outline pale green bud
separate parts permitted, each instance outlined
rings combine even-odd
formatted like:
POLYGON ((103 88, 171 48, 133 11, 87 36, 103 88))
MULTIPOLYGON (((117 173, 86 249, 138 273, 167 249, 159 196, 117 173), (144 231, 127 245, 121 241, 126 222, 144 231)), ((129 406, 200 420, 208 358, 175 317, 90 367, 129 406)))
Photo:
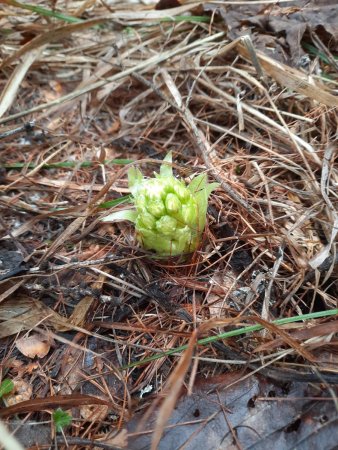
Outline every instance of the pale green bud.
POLYGON ((173 183, 173 187, 174 191, 180 200, 183 202, 187 201, 190 197, 191 195, 187 188, 185 187, 183 183, 178 181, 179 180, 174 180, 177 182, 173 183))
POLYGON ((156 199, 149 201, 146 206, 149 213, 154 216, 154 217, 159 218, 165 214, 166 212, 165 206, 162 200, 160 199, 156 199))
POLYGON ((129 185, 135 206, 134 210, 117 211, 104 219, 113 220, 129 220, 134 223, 138 240, 145 249, 154 251, 160 256, 173 256, 191 252, 197 249, 200 244, 205 225, 208 199, 209 195, 218 185, 217 183, 208 184, 206 174, 195 176, 188 186, 173 176, 171 164, 172 160, 171 152, 165 158, 166 163, 161 165, 160 174, 155 174, 155 178, 145 179, 139 169, 131 168, 128 173, 129 185))
POLYGON ((175 236, 176 227, 177 223, 176 219, 167 215, 165 215, 160 218, 156 223, 156 228, 158 232, 163 234, 167 236, 172 236, 173 239, 175 236))
POLYGON ((165 201, 165 205, 168 213, 175 213, 179 212, 182 206, 181 202, 175 194, 169 193, 166 197, 165 201))
POLYGON ((156 220, 154 216, 146 212, 141 212, 143 213, 139 215, 137 219, 136 225, 141 228, 146 228, 150 230, 155 228, 156 220))
POLYGON ((195 202, 191 201, 187 204, 182 206, 182 213, 181 211, 183 222, 190 226, 192 228, 196 228, 192 231, 196 231, 197 225, 196 219, 197 213, 197 206, 195 202))

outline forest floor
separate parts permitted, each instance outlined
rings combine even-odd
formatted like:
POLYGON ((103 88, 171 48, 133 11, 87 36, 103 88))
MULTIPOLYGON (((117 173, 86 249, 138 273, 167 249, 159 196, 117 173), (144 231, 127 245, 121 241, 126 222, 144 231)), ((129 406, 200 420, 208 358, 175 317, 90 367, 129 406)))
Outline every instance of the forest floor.
POLYGON ((0 5, 0 345, 1 371, 0 444, 7 449, 191 449, 336 448, 338 433, 338 342, 337 199, 338 11, 334 1, 311 1, 204 2, 165 0, 159 2, 73 1, 58 0, 27 3, 5 0, 0 5), (129 222, 105 223, 101 218, 130 205, 127 171, 134 166, 150 177, 170 150, 173 155, 174 174, 186 182, 202 172, 220 185, 210 196, 204 240, 192 255, 160 259, 141 247, 129 222))

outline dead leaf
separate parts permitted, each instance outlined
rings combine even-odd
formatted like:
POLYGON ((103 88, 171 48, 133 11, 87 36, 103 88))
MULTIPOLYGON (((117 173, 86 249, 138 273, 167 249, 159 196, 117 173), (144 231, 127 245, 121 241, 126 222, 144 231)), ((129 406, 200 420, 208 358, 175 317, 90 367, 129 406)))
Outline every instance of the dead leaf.
MULTIPOLYGON (((0 305, 0 321, 2 321, 0 329, 0 338, 7 337, 25 330, 33 328, 42 322, 51 325, 54 329, 58 330, 67 326, 67 320, 42 303, 28 297, 22 296, 18 296, 14 299, 8 300, 0 305)), ((72 328, 70 324, 68 328, 72 328)))
MULTIPOLYGON (((337 432, 336 411, 333 399, 325 392, 304 383, 295 383, 284 385, 267 381, 255 375, 241 380, 241 372, 232 372, 218 377, 201 380, 197 383, 192 395, 182 395, 172 413, 169 424, 164 431, 158 449, 175 450, 182 448, 189 450, 240 449, 267 449, 282 450, 294 448, 302 449, 317 448, 335 448, 337 440, 337 432)), ((157 416, 157 409, 143 426, 141 433, 136 432, 144 414, 138 413, 127 425, 129 437, 128 442, 128 450, 142 450, 149 449, 157 416)))
MULTIPOLYGON (((226 274, 215 272, 210 279, 209 284, 217 287, 221 287, 226 292, 231 293, 235 288, 237 284, 236 280, 236 276, 232 270, 228 270, 226 274)), ((210 292, 206 299, 209 306, 210 318, 218 318, 224 316, 224 308, 226 305, 224 301, 224 295, 222 296, 210 292)))
POLYGON ((10 358, 4 363, 4 367, 11 369, 12 374, 17 374, 17 378, 22 378, 26 373, 29 374, 36 370, 40 367, 38 363, 36 362, 31 362, 27 364, 24 364, 23 361, 19 360, 15 358, 10 358))
MULTIPOLYGON (((92 306, 95 299, 91 296, 85 296, 76 306, 68 322, 76 326, 82 326, 86 320, 88 312, 92 306)), ((105 279, 105 275, 100 275, 98 281, 91 286, 94 290, 95 289, 101 290, 105 279)))
POLYGON ((159 0, 159 2, 155 5, 155 9, 158 10, 164 10, 174 8, 181 6, 181 3, 177 0, 159 0))
POLYGON ((105 438, 104 443, 105 443, 112 446, 120 448, 127 448, 128 441, 127 436, 127 430, 125 429, 123 429, 116 435, 115 436, 108 439, 106 440, 105 438))
POLYGON ((61 381, 59 386, 61 395, 71 394, 79 383, 83 381, 86 376, 82 370, 82 350, 69 346, 62 356, 61 363, 61 381))
POLYGON ((106 417, 109 411, 109 409, 107 405, 84 405, 86 406, 81 406, 80 410, 80 414, 82 418, 83 418, 87 421, 94 422, 98 422, 103 421, 106 417))
MULTIPOLYGON (((63 354, 61 362, 59 387, 62 395, 71 394, 80 384, 82 393, 95 397, 104 399, 104 395, 100 388, 101 383, 97 377, 102 368, 98 369, 97 366, 100 362, 99 358, 95 358, 90 354, 83 355, 83 349, 69 346, 63 354), (99 383, 92 382, 91 377, 92 375, 99 383)), ((80 407, 80 415, 87 421, 98 422, 105 419, 109 411, 108 404, 104 404, 86 405, 80 407)), ((119 396, 123 395, 123 385, 117 377, 112 373, 104 378, 107 389, 112 397, 115 395, 119 396)), ((114 405, 114 412, 121 414, 118 405, 114 405)), ((79 333, 74 339, 73 344, 82 335, 79 333)), ((90 346, 90 337, 88 343, 90 346)))
POLYGON ((41 358, 45 357, 48 353, 50 349, 50 342, 45 338, 38 334, 33 334, 29 336, 24 336, 16 341, 15 345, 22 354, 30 358, 34 358, 36 357, 41 358))
POLYGON ((338 38, 338 11, 336 3, 320 5, 316 2, 309 2, 305 0, 294 2, 289 2, 286 7, 274 5, 259 4, 255 2, 244 4, 223 5, 206 3, 203 7, 207 11, 221 15, 227 27, 227 34, 229 39, 234 40, 244 35, 250 36, 256 49, 262 51, 267 55, 278 61, 298 67, 301 63, 302 57, 306 54, 301 45, 302 39, 305 33, 325 31, 320 35, 324 43, 329 48, 333 48, 338 38))
POLYGON ((108 128, 107 133, 108 134, 110 135, 115 133, 120 130, 121 126, 121 123, 119 119, 117 119, 113 122, 112 122, 111 126, 108 128))
MULTIPOLYGON (((5 400, 8 407, 14 406, 22 402, 27 401, 31 398, 33 390, 33 389, 32 385, 21 378, 15 378, 12 380, 14 384, 14 388, 10 394, 6 396, 5 395, 5 400)), ((0 417, 1 415, 1 410, 0 412, 0 417)))
POLYGON ((8 297, 18 289, 25 281, 25 279, 21 279, 20 281, 16 282, 16 280, 9 280, 1 286, 0 291, 0 303, 1 303, 8 297))

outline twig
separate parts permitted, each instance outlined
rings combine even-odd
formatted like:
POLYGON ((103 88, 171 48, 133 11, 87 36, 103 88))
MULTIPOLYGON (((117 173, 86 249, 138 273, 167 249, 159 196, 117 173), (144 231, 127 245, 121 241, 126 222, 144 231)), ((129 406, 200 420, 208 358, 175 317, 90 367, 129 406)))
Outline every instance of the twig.
MULTIPOLYGON (((82 446, 86 448, 91 448, 93 447, 100 448, 108 450, 120 450, 123 448, 119 446, 119 447, 104 443, 104 442, 96 440, 92 440, 83 438, 75 437, 71 437, 67 436, 67 443, 70 445, 75 445, 82 446)), ((56 440, 59 445, 63 445, 65 444, 64 439, 62 436, 57 436, 56 440)))

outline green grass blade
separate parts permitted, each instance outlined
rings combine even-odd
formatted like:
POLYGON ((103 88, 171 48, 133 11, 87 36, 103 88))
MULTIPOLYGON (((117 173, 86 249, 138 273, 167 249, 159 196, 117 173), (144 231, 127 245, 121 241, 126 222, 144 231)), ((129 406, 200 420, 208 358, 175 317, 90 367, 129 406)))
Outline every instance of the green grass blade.
MULTIPOLYGON (((63 162, 59 162, 46 164, 42 166, 43 169, 62 168, 73 168, 77 166, 84 168, 90 167, 96 164, 102 164, 97 162, 87 161, 80 163, 76 161, 67 161, 63 162)), ((8 170, 17 170, 21 169, 25 167, 29 169, 33 169, 37 167, 37 165, 32 163, 27 164, 25 163, 15 163, 13 164, 5 164, 0 166, 1 167, 8 170)), ((119 165, 125 165, 129 164, 133 162, 133 160, 125 159, 115 159, 111 160, 105 160, 103 164, 106 165, 110 165, 114 164, 119 165)))
POLYGON ((76 23, 83 22, 83 20, 78 18, 66 15, 63 14, 56 11, 50 10, 37 5, 33 5, 25 3, 22 3, 15 0, 6 0, 6 3, 13 6, 24 9, 28 10, 41 16, 50 17, 51 17, 62 20, 69 23, 76 23))
POLYGON ((131 195, 128 195, 112 200, 99 204, 99 208, 106 209, 112 208, 123 203, 125 203, 131 201, 132 196, 131 195))
POLYGON ((173 22, 178 23, 182 22, 197 23, 209 23, 210 21, 210 17, 208 16, 190 16, 180 15, 182 16, 165 17, 160 20, 160 22, 173 22))
MULTIPOLYGON (((307 43, 304 43, 303 46, 311 55, 318 56, 324 63, 329 64, 330 64, 330 61, 325 54, 312 45, 307 43)), ((334 59, 338 61, 338 57, 332 55, 334 59)))
MULTIPOLYGON (((245 334, 261 330, 264 328, 262 325, 253 325, 251 326, 243 327, 236 330, 232 330, 227 332, 212 336, 198 340, 197 343, 199 345, 207 345, 216 341, 228 339, 228 338, 245 334)), ((282 319, 278 319, 272 322, 272 324, 277 325, 282 325, 295 322, 302 321, 310 320, 338 315, 338 309, 332 309, 334 310, 316 312, 293 317, 286 318, 282 319)), ((177 353, 179 353, 187 349, 188 345, 183 345, 166 351, 155 354, 149 357, 142 360, 136 361, 128 365, 122 367, 122 369, 126 369, 146 364, 154 360, 177 353)))

